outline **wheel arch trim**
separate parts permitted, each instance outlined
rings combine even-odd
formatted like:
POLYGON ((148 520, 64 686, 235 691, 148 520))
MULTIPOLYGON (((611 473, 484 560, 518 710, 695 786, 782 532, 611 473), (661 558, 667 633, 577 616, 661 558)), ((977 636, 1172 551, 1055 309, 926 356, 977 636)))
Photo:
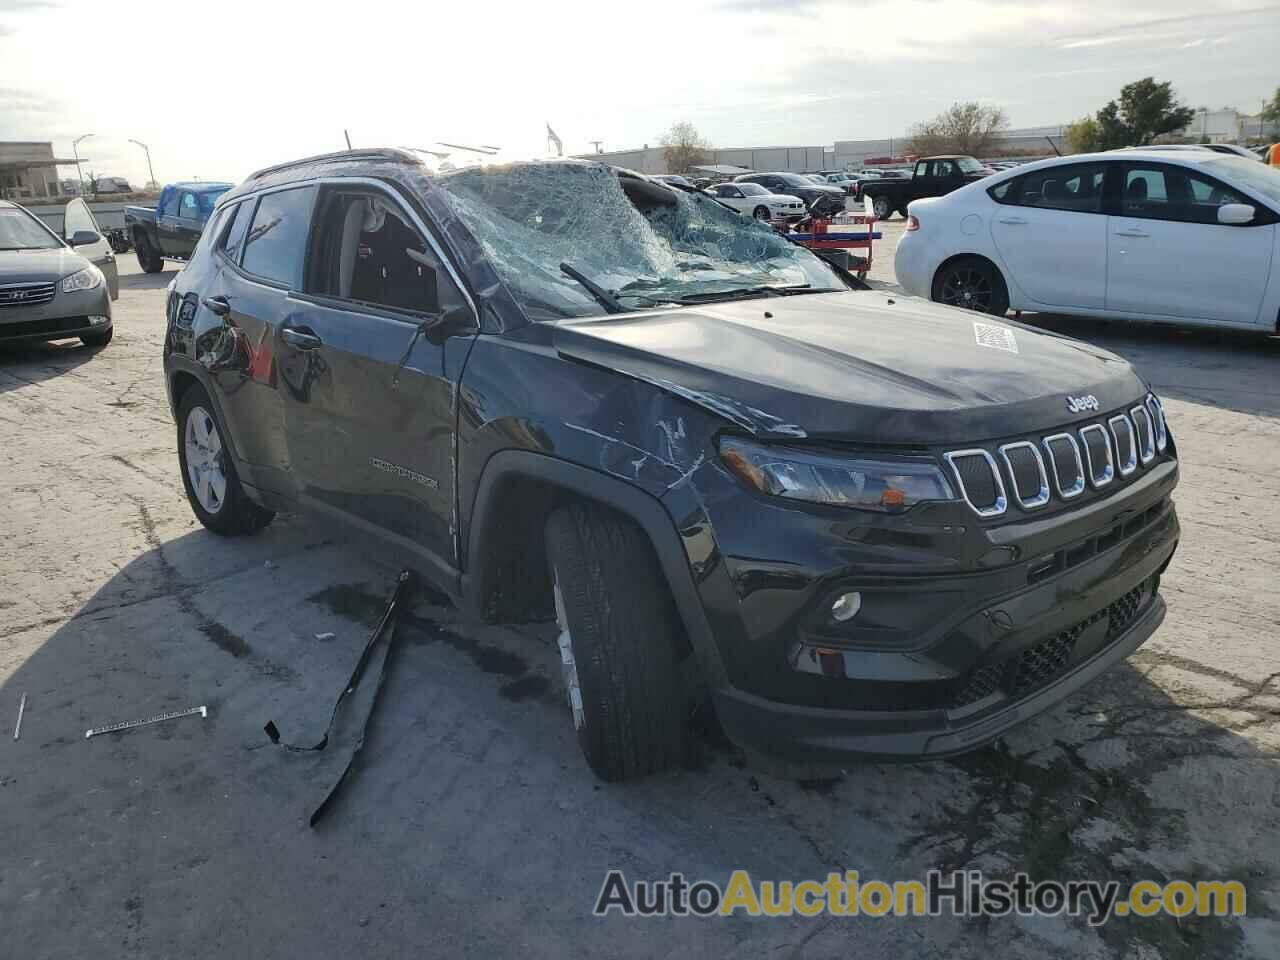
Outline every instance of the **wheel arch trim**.
POLYGON ((471 613, 480 615, 481 587, 489 573, 481 541, 488 522, 501 510, 500 492, 504 483, 512 479, 531 479, 551 485, 561 492, 601 503, 635 522, 650 543, 689 640, 710 684, 724 676, 723 666, 699 596, 676 523, 664 505, 652 495, 617 478, 579 464, 528 450, 503 450, 492 455, 483 468, 467 529, 467 566, 461 576, 460 591, 471 613))

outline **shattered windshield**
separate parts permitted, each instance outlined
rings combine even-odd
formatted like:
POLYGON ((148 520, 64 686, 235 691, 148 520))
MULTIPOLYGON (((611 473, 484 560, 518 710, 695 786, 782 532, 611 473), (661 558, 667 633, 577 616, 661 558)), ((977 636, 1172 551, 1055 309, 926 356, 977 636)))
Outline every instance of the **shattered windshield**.
POLYGON ((687 193, 595 163, 530 163, 502 167, 470 168, 439 180, 459 214, 531 320, 546 320, 736 297, 848 289, 835 273, 816 256, 777 235, 771 228, 700 193, 687 193))

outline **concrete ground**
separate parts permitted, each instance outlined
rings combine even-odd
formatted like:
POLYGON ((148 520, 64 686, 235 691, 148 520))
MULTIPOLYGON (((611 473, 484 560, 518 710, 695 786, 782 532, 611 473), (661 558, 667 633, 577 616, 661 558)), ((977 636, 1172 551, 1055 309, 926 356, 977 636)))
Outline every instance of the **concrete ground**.
MULTIPOLYGON (((336 755, 290 753, 267 742, 262 724, 274 719, 287 739, 317 739, 395 574, 374 552, 302 517, 280 517, 258 538, 220 540, 196 524, 182 493, 161 373, 163 291, 174 271, 146 277, 126 254, 113 344, 99 352, 64 343, 0 351, 0 857, 0 931, 8 957, 47 957, 758 956, 851 957, 1274 957, 1280 955, 1280 605, 1276 590, 1280 532, 1280 342, 1033 317, 1130 357, 1163 397, 1184 459, 1178 501, 1185 539, 1163 583, 1170 613, 1161 631, 1124 665, 992 748, 949 763, 855 766, 839 783, 801 784, 770 777, 709 736, 701 766, 625 785, 601 785, 584 767, 560 693, 554 644, 547 629, 480 628, 427 603, 403 633, 354 778, 318 830, 305 818, 339 770, 336 755), (1250 892, 1246 920, 1121 920, 1095 931, 1078 920, 594 919, 590 911, 608 868, 640 880, 677 872, 722 882, 740 866, 760 878, 824 878, 830 869, 859 869, 863 878, 916 878, 933 865, 1064 879, 1241 878, 1250 892), (203 704, 210 714, 86 740, 85 728, 203 704), (21 694, 29 697, 20 741, 10 737, 21 694)), ((892 282, 893 221, 872 277, 892 282)))

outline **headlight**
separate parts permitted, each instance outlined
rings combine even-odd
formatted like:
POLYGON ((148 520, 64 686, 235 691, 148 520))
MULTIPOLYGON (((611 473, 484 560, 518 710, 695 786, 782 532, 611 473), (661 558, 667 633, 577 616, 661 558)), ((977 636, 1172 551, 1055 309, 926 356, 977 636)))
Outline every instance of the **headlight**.
POLYGON ((64 279, 61 287, 62 291, 68 293, 96 288, 102 284, 104 279, 103 275, 97 267, 92 265, 64 279))
POLYGON ((720 456, 727 466, 743 481, 760 492, 789 499, 879 511, 902 511, 921 501, 955 499, 951 485, 938 465, 929 460, 855 457, 846 457, 780 447, 772 447, 734 438, 723 438, 720 444, 720 456))

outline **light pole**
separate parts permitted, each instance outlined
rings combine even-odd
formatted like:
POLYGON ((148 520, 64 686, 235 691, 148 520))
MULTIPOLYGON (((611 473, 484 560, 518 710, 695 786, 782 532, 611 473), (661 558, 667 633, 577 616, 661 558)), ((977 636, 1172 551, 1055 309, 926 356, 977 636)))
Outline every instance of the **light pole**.
POLYGON ((130 139, 130 142, 135 144, 143 148, 146 155, 150 177, 149 187, 156 184, 148 146, 144 143, 135 139, 130 139))
POLYGON ((77 174, 81 189, 81 196, 83 196, 85 191, 83 177, 80 166, 80 160, 78 156, 78 144, 84 140, 92 137, 95 135, 90 133, 81 136, 73 140, 73 154, 77 168, 77 174))

